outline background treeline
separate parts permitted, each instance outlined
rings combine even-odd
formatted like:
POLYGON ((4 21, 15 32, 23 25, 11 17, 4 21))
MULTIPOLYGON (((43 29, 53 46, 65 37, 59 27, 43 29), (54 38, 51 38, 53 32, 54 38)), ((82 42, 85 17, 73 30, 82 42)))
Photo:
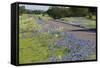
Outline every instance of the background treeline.
POLYGON ((42 14, 47 13, 42 10, 30 10, 25 8, 25 6, 20 6, 19 9, 19 15, 26 14, 42 14))
POLYGON ((86 17, 91 18, 96 15, 96 8, 92 7, 87 8, 77 7, 64 7, 56 6, 48 7, 50 8, 46 11, 40 10, 29 10, 25 9, 25 6, 20 6, 19 9, 19 13, 20 15, 24 13, 25 15, 25 13, 34 14, 43 14, 43 15, 47 14, 53 18, 56 19, 67 17, 86 17))
POLYGON ((58 18, 69 17, 86 17, 87 15, 88 18, 92 18, 91 17, 96 15, 96 8, 89 8, 75 7, 69 7, 71 8, 65 7, 58 7, 54 6, 56 7, 50 7, 48 11, 47 12, 49 15, 50 16, 54 18, 58 18))

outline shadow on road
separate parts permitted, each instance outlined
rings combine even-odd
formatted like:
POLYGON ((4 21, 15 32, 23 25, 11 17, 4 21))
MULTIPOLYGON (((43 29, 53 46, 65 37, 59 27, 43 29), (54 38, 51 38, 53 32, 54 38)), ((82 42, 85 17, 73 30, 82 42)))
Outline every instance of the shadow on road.
POLYGON ((73 31, 82 31, 89 32, 96 33, 96 29, 79 29, 77 30, 70 30, 73 31))

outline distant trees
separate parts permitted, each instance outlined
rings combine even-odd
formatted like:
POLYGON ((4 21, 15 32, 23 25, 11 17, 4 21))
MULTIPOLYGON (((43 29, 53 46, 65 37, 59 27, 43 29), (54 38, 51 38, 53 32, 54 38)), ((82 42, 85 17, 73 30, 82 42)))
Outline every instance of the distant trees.
POLYGON ((76 17, 74 16, 79 17, 83 17, 87 15, 88 15, 88 8, 84 8, 74 7, 70 7, 69 10, 69 12, 71 12, 70 16, 73 16, 76 17))
POLYGON ((66 16, 69 17, 74 17, 72 16, 76 17, 74 16, 79 17, 86 16, 88 13, 88 8, 84 8, 72 7, 68 8, 70 7, 63 7, 53 6, 55 7, 50 7, 48 11, 47 12, 51 17, 55 18, 59 18, 66 17, 66 16))
POLYGON ((32 9, 28 10, 30 9, 25 9, 25 6, 19 6, 19 15, 26 14, 26 13, 33 14, 42 14, 44 16, 46 14, 47 14, 53 18, 56 19, 67 17, 84 17, 89 16, 87 17, 91 19, 93 16, 93 14, 95 18, 96 12, 96 8, 90 7, 89 8, 87 7, 88 8, 82 7, 69 7, 55 6, 50 6, 48 10, 47 11, 39 10, 30 10, 32 9))
POLYGON ((93 7, 89 7, 91 8, 88 8, 90 13, 93 13, 91 14, 96 15, 97 8, 93 7))
POLYGON ((31 12, 34 14, 41 14, 45 11, 39 10, 32 10, 31 12))
POLYGON ((92 16, 96 16, 96 14, 97 8, 92 7, 88 8, 89 10, 89 18, 92 18, 92 16))
POLYGON ((26 11, 25 6, 19 6, 19 15, 21 15, 25 13, 27 13, 27 9, 26 11))
POLYGON ((68 9, 65 9, 65 7, 61 7, 53 6, 55 7, 50 7, 48 11, 47 12, 48 15, 56 19, 57 18, 65 17, 67 14, 68 9))
POLYGON ((25 6, 19 6, 19 15, 26 14, 44 14, 44 11, 40 10, 30 10, 25 8, 25 6))

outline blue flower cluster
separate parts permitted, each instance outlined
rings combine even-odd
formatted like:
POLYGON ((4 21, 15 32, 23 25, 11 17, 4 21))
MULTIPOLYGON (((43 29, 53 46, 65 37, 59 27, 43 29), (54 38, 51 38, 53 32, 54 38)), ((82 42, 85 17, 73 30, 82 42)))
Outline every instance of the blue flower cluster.
MULTIPOLYGON (((75 37, 75 36, 68 32, 62 32, 60 33, 62 37, 63 35, 64 37, 64 39, 62 40, 57 41, 56 43, 56 47, 64 47, 69 49, 70 51, 69 52, 70 53, 66 55, 66 54, 62 57, 61 61, 75 61, 84 60, 88 60, 86 59, 92 55, 95 55, 96 51, 96 46, 95 48, 96 43, 92 41, 88 40, 79 39, 75 37)), ((57 62, 55 61, 60 61, 59 58, 52 56, 49 58, 49 61, 55 62, 53 61, 57 62)), ((54 50, 56 48, 52 48, 49 44, 48 47, 50 50, 54 50)), ((66 52, 64 53, 68 53, 67 52, 69 51, 66 52)))

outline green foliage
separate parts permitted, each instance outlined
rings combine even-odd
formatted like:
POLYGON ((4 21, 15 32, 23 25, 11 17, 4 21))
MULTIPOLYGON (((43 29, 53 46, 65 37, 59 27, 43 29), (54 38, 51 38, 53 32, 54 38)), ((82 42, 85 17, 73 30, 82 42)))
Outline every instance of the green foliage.
POLYGON ((97 8, 91 8, 93 7, 87 8, 83 7, 85 8, 79 7, 66 7, 56 6, 48 7, 50 8, 46 11, 40 10, 31 10, 25 9, 25 6, 19 6, 19 15, 25 14, 29 14, 27 13, 32 14, 42 14, 42 16, 45 16, 47 14, 52 17, 52 18, 57 19, 65 17, 84 17, 89 16, 90 19, 94 19, 93 15, 94 16, 96 16, 96 14, 97 8))
MULTIPOLYGON (((36 63, 43 62, 47 62, 49 57, 52 55, 52 56, 56 56, 60 59, 64 56, 66 48, 62 47, 63 48, 57 48, 56 44, 55 42, 59 40, 60 39, 61 39, 63 38, 59 36, 59 32, 54 31, 56 32, 56 34, 52 34, 52 32, 46 32, 34 34, 37 32, 32 32, 35 30, 37 30, 37 31, 41 29, 41 26, 38 24, 37 26, 37 21, 33 18, 31 18, 27 15, 29 14, 24 14, 22 15, 21 15, 19 19, 20 19, 19 25, 20 23, 19 29, 20 27, 19 38, 19 63, 21 64, 25 63, 23 64, 28 63, 36 63), (50 43, 51 47, 57 49, 53 51, 48 49, 48 46, 50 43), (32 31, 31 31, 28 29, 32 29, 32 31), (34 29, 33 28, 34 26, 34 29), (31 35, 33 36, 30 36, 31 35)), ((41 15, 40 17, 42 17, 41 15)))
POLYGON ((82 8, 74 7, 70 7, 69 13, 70 12, 72 13, 70 14, 73 18, 73 16, 76 17, 83 17, 87 15, 88 13, 88 8, 82 8))
POLYGON ((82 17, 87 15, 88 13, 88 8, 84 8, 72 7, 63 7, 53 6, 55 7, 50 7, 48 11, 47 12, 49 15, 55 19, 66 17, 82 17))
POLYGON ((19 15, 21 15, 27 13, 27 9, 26 11, 25 6, 19 6, 19 15))
POLYGON ((59 7, 54 6, 56 7, 50 7, 50 8, 47 12, 49 15, 55 19, 60 18, 65 16, 65 13, 63 12, 67 11, 63 8, 59 7))
POLYGON ((87 18, 94 20, 96 19, 96 13, 97 15, 96 11, 97 13, 97 8, 93 7, 88 8, 89 10, 89 14, 88 15, 89 17, 87 18))
POLYGON ((94 15, 92 15, 91 19, 94 20, 96 20, 96 16, 94 15))
POLYGON ((28 14, 25 14, 21 16, 20 17, 19 25, 20 31, 21 32, 33 31, 34 32, 40 29, 41 27, 41 26, 37 24, 36 20, 33 18, 28 16, 28 14))

